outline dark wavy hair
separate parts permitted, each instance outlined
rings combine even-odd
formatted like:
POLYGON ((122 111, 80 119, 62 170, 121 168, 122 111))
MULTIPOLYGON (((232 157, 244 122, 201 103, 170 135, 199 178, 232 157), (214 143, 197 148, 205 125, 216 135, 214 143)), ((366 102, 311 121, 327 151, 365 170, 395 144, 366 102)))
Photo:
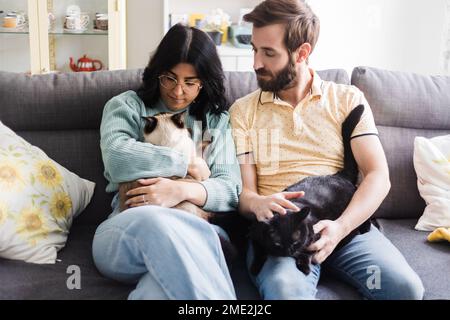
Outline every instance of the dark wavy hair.
POLYGON ((220 60, 214 43, 210 37, 204 32, 198 29, 177 24, 171 28, 163 38, 150 60, 144 71, 142 79, 142 85, 137 91, 138 96, 142 99, 146 106, 150 107, 159 100, 160 96, 158 76, 168 71, 179 63, 187 63, 192 65, 195 69, 203 87, 195 100, 191 105, 189 109, 189 114, 195 117, 195 119, 206 123, 206 113, 210 112, 214 114, 219 114, 225 111, 228 103, 225 97, 224 78, 224 74, 220 60))

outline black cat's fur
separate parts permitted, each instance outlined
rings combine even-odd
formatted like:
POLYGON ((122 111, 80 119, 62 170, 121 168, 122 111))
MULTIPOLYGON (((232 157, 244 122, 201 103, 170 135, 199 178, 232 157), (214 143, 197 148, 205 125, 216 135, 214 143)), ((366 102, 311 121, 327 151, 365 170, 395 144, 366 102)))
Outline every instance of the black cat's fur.
MULTIPOLYGON (((256 221, 251 225, 249 234, 254 250, 254 259, 250 270, 253 275, 258 275, 268 256, 289 256, 295 258, 297 267, 301 271, 306 274, 310 274, 310 263, 314 253, 307 250, 308 246, 320 238, 320 234, 314 234, 313 225, 321 220, 336 220, 346 208, 351 200, 356 190, 356 184, 358 176, 358 168, 351 149, 350 142, 351 135, 354 129, 359 122, 364 109, 362 104, 352 110, 342 125, 342 132, 344 148, 344 168, 339 172, 333 175, 308 177, 284 190, 289 192, 300 191, 306 192, 303 197, 291 200, 296 205, 301 208, 301 212, 293 212, 289 210, 286 215, 275 214, 273 218, 268 221, 256 221)), ((337 248, 349 242, 355 235, 367 232, 370 228, 370 221, 368 220, 353 231, 338 244, 337 248)))

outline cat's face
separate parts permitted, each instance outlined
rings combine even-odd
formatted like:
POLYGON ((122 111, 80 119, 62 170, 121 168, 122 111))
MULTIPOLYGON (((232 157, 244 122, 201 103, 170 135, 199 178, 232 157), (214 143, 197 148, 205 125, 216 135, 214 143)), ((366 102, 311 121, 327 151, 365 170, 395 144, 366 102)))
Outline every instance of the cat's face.
POLYGON ((310 212, 310 208, 303 208, 299 213, 291 212, 285 215, 275 215, 271 220, 262 222, 257 222, 253 224, 250 233, 250 238, 260 246, 264 250, 267 255, 278 256, 295 256, 299 253, 304 251, 315 239, 311 221, 309 220, 310 212))
POLYGON ((149 117, 144 117, 146 123, 143 131, 144 141, 154 145, 170 147, 174 150, 184 154, 190 158, 195 152, 195 147, 189 131, 185 126, 184 121, 185 112, 176 114, 164 113, 149 117))

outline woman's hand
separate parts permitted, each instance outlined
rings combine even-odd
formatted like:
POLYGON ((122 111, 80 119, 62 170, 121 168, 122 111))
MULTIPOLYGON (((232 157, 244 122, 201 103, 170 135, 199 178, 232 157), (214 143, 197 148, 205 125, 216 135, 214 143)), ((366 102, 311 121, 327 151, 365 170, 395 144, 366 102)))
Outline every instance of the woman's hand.
POLYGON ((194 179, 198 181, 203 181, 209 178, 211 174, 210 170, 206 162, 200 157, 193 157, 188 167, 187 173, 194 179))
POLYGON ((273 211, 283 215, 287 213, 286 208, 297 212, 300 210, 296 205, 292 203, 289 199, 301 198, 304 194, 303 190, 299 192, 284 192, 273 194, 268 196, 264 196, 256 195, 251 201, 250 209, 256 217, 257 221, 262 221, 270 219, 273 217, 273 211))
POLYGON ((186 196, 184 191, 185 191, 177 181, 165 178, 151 178, 149 179, 141 179, 137 181, 143 186, 128 191, 126 195, 130 198, 124 203, 130 208, 146 205, 156 205, 169 208, 175 206, 185 200, 186 196))

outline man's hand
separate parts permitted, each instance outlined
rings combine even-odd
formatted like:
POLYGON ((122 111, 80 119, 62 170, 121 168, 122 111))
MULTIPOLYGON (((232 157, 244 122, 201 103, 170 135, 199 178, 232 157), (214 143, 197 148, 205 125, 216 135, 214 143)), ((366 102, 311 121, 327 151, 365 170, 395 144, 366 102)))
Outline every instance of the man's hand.
POLYGON ((198 181, 203 181, 209 178, 211 174, 210 170, 206 162, 200 157, 193 157, 189 165, 187 170, 187 174, 191 176, 194 179, 198 181))
POLYGON ((282 215, 286 214, 286 208, 297 212, 300 210, 296 205, 292 203, 289 199, 293 199, 298 198, 304 196, 304 191, 299 192, 283 192, 270 195, 266 196, 255 195, 251 202, 250 209, 254 214, 258 221, 262 221, 267 220, 273 217, 273 212, 276 212, 282 215))
POLYGON ((165 178, 151 178, 149 179, 141 179, 137 181, 143 186, 131 190, 127 192, 128 200, 124 203, 130 208, 146 205, 156 205, 169 208, 175 206, 185 200, 186 196, 181 187, 180 182, 165 178))
POLYGON ((313 226, 314 232, 316 233, 320 233, 321 235, 320 239, 315 242, 308 247, 308 251, 317 251, 313 257, 313 262, 319 264, 323 262, 333 251, 337 245, 347 234, 342 224, 336 220, 337 221, 327 220, 321 220, 313 226))

